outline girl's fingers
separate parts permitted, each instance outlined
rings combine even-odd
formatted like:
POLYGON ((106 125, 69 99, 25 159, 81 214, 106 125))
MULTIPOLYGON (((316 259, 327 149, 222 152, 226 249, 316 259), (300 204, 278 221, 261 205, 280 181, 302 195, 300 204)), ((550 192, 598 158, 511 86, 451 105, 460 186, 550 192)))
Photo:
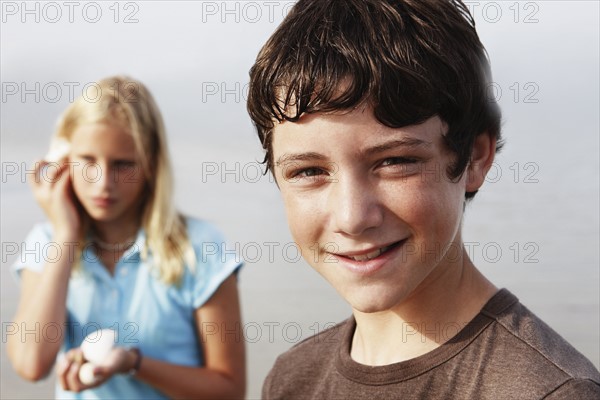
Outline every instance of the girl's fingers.
POLYGON ((79 379, 79 370, 84 361, 83 354, 79 348, 67 351, 64 356, 63 364, 58 366, 57 371, 58 378, 61 385, 64 390, 78 392, 85 388, 79 379))
POLYGON ((53 193, 57 193, 61 191, 65 191, 65 187, 68 183, 70 179, 68 168, 68 163, 49 163, 43 160, 41 161, 36 161, 35 176, 29 180, 35 197, 40 204, 45 210, 51 203, 51 198, 53 197, 53 193), (57 187, 59 188, 57 192, 57 187))
POLYGON ((52 184, 57 182, 61 177, 64 171, 68 169, 68 163, 64 162, 48 162, 44 160, 38 160, 34 162, 34 172, 33 179, 30 179, 30 183, 34 186, 37 186, 45 184, 52 184))
POLYGON ((57 364, 57 368, 56 372, 57 374, 57 378, 63 390, 68 390, 68 388, 66 378, 66 373, 70 367, 71 363, 71 362, 67 357, 65 354, 63 357, 61 357, 57 364))
POLYGON ((66 168, 66 164, 61 168, 60 173, 60 175, 56 176, 55 177, 54 181, 52 182, 56 184, 56 186, 57 190, 64 191, 69 183, 71 178, 68 169, 66 168))
POLYGON ((46 162, 43 168, 47 171, 46 176, 41 178, 45 178, 45 180, 51 184, 58 182, 64 174, 64 171, 67 170, 67 163, 63 162, 46 162))
POLYGON ((68 390, 72 391, 77 392, 81 391, 83 386, 79 379, 79 370, 83 363, 76 359, 70 366, 66 374, 66 381, 68 386, 68 390))
POLYGON ((104 383, 108 378, 112 376, 112 372, 107 368, 100 366, 95 366, 93 371, 94 373, 95 381, 94 386, 98 386, 104 383))
POLYGON ((34 173, 32 178, 31 179, 29 174, 28 178, 30 185, 34 187, 40 184, 46 172, 42 171, 46 164, 43 160, 35 160, 33 164, 34 166, 34 173))

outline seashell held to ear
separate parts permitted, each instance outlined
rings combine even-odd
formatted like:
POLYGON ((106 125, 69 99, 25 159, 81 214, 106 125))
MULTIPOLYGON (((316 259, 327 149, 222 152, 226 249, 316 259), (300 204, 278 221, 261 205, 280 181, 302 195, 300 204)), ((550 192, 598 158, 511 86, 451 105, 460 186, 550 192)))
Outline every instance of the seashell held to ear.
POLYGON ((101 364, 104 359, 115 345, 117 338, 117 332, 111 329, 102 329, 88 334, 81 345, 81 349, 86 360, 96 365, 101 364))
POLYGON ((44 158, 45 161, 50 162, 56 162, 60 161, 67 156, 70 151, 71 146, 70 142, 63 138, 54 138, 51 142, 49 151, 44 158))

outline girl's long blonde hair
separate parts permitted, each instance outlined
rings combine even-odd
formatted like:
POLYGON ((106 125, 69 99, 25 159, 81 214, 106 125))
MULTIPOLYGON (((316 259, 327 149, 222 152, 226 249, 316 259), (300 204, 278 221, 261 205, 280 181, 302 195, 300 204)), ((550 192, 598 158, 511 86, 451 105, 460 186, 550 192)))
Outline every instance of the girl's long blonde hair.
MULTIPOLYGON (((86 124, 101 123, 115 124, 132 134, 146 183, 142 205, 140 212, 141 226, 146 232, 146 242, 141 254, 143 259, 147 259, 149 249, 153 260, 152 267, 157 269, 161 279, 168 284, 180 284, 186 264, 192 268, 195 264, 196 258, 188 236, 184 218, 176 210, 173 203, 173 180, 166 139, 165 129, 160 112, 152 96, 146 87, 140 82, 125 76, 116 76, 104 79, 93 85, 88 85, 88 89, 66 109, 59 121, 53 138, 69 140, 76 127, 86 124)), ((84 212, 82 230, 79 234, 80 243, 85 243, 85 237, 91 223, 90 217, 84 212)), ((75 261, 80 259, 81 245, 75 261)), ((75 269, 80 265, 76 262, 75 269)))

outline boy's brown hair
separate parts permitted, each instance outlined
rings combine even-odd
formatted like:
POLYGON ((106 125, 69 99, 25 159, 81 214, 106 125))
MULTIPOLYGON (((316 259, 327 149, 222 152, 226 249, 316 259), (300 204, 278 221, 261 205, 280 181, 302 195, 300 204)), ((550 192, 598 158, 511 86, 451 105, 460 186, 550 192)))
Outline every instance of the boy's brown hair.
MULTIPOLYGON (((297 121, 305 113, 347 111, 366 101, 371 106, 378 121, 389 127, 397 128, 419 123, 437 114, 449 127, 444 139, 449 150, 456 154, 456 160, 446 173, 453 179, 461 176, 468 164, 474 139, 485 132, 500 141, 501 114, 495 100, 489 96, 491 74, 486 52, 477 35, 474 20, 463 3, 457 0, 299 0, 259 53, 255 65, 251 68, 248 111, 257 129, 265 154, 267 169, 273 169, 272 132, 276 121, 297 121)), ((476 193, 466 193, 468 199, 476 193)))

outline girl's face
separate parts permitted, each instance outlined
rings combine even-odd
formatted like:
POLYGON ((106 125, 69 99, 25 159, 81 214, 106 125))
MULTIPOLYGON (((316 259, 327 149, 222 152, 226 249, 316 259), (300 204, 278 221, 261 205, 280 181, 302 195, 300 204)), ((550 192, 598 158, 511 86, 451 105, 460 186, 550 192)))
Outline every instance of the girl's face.
POLYGON ((133 137, 119 126, 105 123, 94 123, 78 126, 71 135, 70 169, 72 181, 75 194, 85 210, 94 221, 111 222, 119 220, 124 223, 136 221, 140 214, 140 207, 141 197, 146 181, 137 154, 133 137))

